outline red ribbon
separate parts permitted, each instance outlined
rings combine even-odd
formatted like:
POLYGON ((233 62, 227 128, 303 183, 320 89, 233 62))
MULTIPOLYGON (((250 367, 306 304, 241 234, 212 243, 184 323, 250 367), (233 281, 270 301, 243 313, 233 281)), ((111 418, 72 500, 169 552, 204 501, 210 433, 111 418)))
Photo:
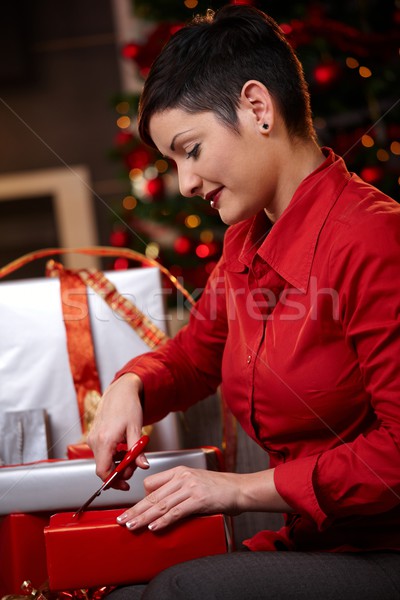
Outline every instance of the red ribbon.
POLYGON ((96 363, 89 314, 87 295, 87 288, 78 273, 64 268, 61 264, 51 261, 47 272, 51 276, 58 275, 60 282, 63 317, 67 338, 67 345, 71 372, 76 393, 82 429, 83 433, 87 433, 88 427, 88 421, 85 417, 88 407, 84 405, 88 394, 95 392, 100 398, 101 390, 99 376, 96 363))

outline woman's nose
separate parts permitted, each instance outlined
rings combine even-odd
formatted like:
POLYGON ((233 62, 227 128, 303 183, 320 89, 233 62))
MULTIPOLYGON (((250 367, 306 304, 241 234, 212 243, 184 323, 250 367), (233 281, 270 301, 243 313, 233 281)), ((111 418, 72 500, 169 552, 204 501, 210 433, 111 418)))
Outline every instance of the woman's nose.
POLYGON ((202 181, 200 177, 196 174, 193 171, 190 167, 186 165, 182 167, 178 167, 178 174, 179 186, 180 192, 182 196, 189 197, 195 196, 201 194, 201 189, 202 181))

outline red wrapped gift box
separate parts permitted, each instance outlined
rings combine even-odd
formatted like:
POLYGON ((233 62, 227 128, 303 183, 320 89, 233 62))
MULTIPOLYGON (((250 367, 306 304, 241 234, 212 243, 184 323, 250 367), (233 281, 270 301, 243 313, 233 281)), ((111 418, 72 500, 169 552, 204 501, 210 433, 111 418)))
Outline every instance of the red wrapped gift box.
POLYGON ((146 528, 133 532, 115 522, 122 509, 114 510, 89 511, 76 520, 72 519, 73 513, 59 513, 51 517, 49 526, 45 528, 45 539, 50 590, 89 588, 97 586, 116 585, 147 582, 162 570, 177 563, 209 555, 227 553, 228 547, 224 517, 220 515, 192 517, 178 522, 164 530, 152 532, 146 528))
POLYGON ((29 514, 15 513, 0 518, 0 597, 6 594, 20 594, 23 581, 29 579, 37 588, 47 580, 46 555, 43 527, 49 524, 50 515, 45 513, 29 514))

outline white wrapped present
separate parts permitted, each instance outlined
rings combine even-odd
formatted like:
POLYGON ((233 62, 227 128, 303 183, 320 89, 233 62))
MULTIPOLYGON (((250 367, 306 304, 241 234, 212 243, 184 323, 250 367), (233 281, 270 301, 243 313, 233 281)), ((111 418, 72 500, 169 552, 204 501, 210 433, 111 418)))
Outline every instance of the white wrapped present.
MULTIPOLYGON (((65 458, 67 445, 79 442, 83 436, 75 390, 70 368, 60 296, 60 283, 58 279, 43 278, 0 283, 0 413, 42 408, 48 413, 51 439, 51 458, 65 458)), ((89 287, 87 291, 91 326, 97 367, 102 392, 117 372, 129 359, 150 350, 140 336, 89 287)), ((153 267, 109 272, 105 274, 122 295, 130 300, 163 331, 167 328, 159 270, 153 267)), ((156 425, 151 436, 151 450, 166 450, 179 448, 179 430, 175 414, 171 415, 156 425)))

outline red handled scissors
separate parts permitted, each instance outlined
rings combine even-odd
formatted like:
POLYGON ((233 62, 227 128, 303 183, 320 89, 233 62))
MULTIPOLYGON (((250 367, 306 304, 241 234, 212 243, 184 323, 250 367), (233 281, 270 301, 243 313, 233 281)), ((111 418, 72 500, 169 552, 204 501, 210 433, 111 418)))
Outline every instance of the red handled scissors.
POLYGON ((117 478, 123 470, 143 452, 149 441, 149 436, 144 435, 137 441, 125 455, 124 457, 103 483, 99 489, 84 503, 78 511, 74 513, 73 518, 78 518, 86 510, 96 497, 100 495, 102 491, 108 489, 113 481, 117 478))

